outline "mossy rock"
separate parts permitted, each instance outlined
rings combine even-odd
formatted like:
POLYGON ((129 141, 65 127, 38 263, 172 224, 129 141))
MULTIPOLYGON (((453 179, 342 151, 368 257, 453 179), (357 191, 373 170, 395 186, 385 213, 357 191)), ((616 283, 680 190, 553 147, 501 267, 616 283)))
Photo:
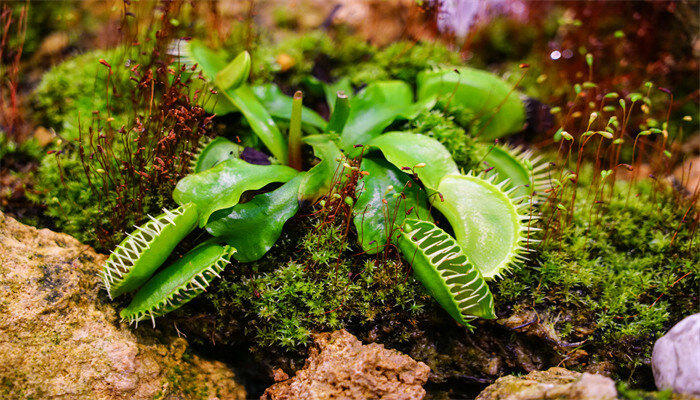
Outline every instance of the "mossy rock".
POLYGON ((133 331, 119 322, 116 311, 107 302, 106 293, 100 289, 98 272, 105 257, 67 235, 25 226, 0 212, 0 319, 0 397, 10 399, 29 398, 150 399, 210 399, 217 398, 244 399, 247 395, 234 373, 220 362, 205 360, 191 353, 184 339, 161 334, 149 328, 133 331))

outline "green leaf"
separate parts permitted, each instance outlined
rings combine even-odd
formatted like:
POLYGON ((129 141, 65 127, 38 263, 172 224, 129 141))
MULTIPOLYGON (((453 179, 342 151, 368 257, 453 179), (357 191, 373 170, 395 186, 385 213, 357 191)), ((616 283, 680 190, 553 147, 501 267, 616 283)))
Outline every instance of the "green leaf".
POLYGON ((413 103, 413 94, 409 85, 402 81, 379 81, 371 83, 350 100, 350 112, 340 139, 340 147, 351 157, 359 155, 359 149, 355 149, 354 145, 365 145, 372 139, 378 136, 395 120, 400 118, 409 119, 413 118, 422 110, 431 108, 434 104, 434 99, 426 99, 417 103, 413 103))
POLYGON ((524 250, 523 246, 527 236, 527 227, 523 221, 526 216, 519 212, 527 207, 528 203, 519 205, 502 190, 503 184, 493 184, 494 175, 485 180, 482 176, 462 175, 450 175, 443 178, 438 188, 440 196, 434 196, 430 198, 432 205, 444 215, 451 224, 457 241, 471 262, 477 266, 485 278, 492 278, 501 274, 508 269, 511 264, 515 262, 518 254, 524 250))
POLYGON ((102 279, 109 296, 113 298, 136 289, 149 279, 158 268, 168 257, 177 244, 194 229, 197 221, 197 209, 194 204, 190 203, 172 210, 164 209, 164 213, 154 218, 150 216, 147 222, 139 226, 122 241, 111 254, 105 263, 102 272, 102 279))
POLYGON ((520 93, 513 90, 509 84, 489 72, 465 67, 453 69, 431 70, 422 72, 417 76, 418 88, 418 99, 425 99, 437 96, 438 101, 448 104, 458 105, 472 111, 480 118, 479 137, 486 142, 524 129, 526 114, 524 105, 520 98, 520 93))
POLYGON ((223 93, 226 98, 243 114, 254 132, 261 140, 276 159, 282 164, 286 164, 288 160, 288 150, 286 138, 282 134, 269 113, 257 98, 249 86, 245 85, 233 90, 228 90, 223 93))
MULTIPOLYGON (((197 69, 205 79, 204 81, 197 76, 193 76, 190 86, 192 90, 201 90, 206 94, 207 89, 214 86, 214 81, 216 76, 226 65, 226 61, 223 56, 207 47, 200 40, 190 40, 192 41, 182 43, 180 50, 183 61, 193 65, 197 64, 197 69)), ((210 99, 202 105, 207 112, 219 115, 223 115, 237 111, 236 107, 224 96, 217 96, 210 99)))
POLYGON ((427 195, 424 190, 406 174, 401 171, 385 160, 374 160, 370 158, 363 158, 360 169, 369 173, 358 182, 357 189, 357 201, 354 208, 354 222, 363 250, 369 254, 375 254, 382 250, 384 245, 388 243, 387 237, 404 222, 405 218, 410 218, 433 221, 429 211, 427 195))
POLYGON ((250 54, 246 51, 243 51, 233 60, 216 74, 216 85, 222 90, 235 89, 247 81, 250 72, 251 62, 250 54))
MULTIPOLYGON (((282 120, 289 121, 291 117, 293 98, 282 93, 279 87, 273 84, 266 84, 252 87, 252 89, 258 99, 273 117, 282 120)), ((306 107, 302 107, 302 124, 314 127, 320 129, 325 129, 327 123, 323 118, 314 111, 306 107)))
POLYGON ((348 97, 345 93, 338 92, 337 98, 335 100, 335 106, 331 114, 328 124, 326 128, 326 132, 333 134, 340 134, 344 128, 348 118, 350 110, 348 97))
POLYGON ((436 189, 443 176, 450 174, 458 174, 459 170, 448 150, 435 139, 423 135, 404 132, 388 132, 370 141, 368 145, 378 148, 384 155, 386 159, 400 169, 406 171, 414 171, 426 187, 436 189))
POLYGON ((180 51, 183 58, 190 63, 194 64, 196 63, 198 68, 202 73, 210 82, 214 82, 215 77, 220 71, 226 67, 226 61, 220 54, 209 48, 200 41, 195 39, 188 42, 184 42, 180 51))
MULTIPOLYGON (((271 116, 255 95, 248 85, 224 89, 224 86, 220 86, 216 79, 219 72, 226 67, 226 63, 222 57, 195 39, 184 44, 182 51, 185 59, 192 64, 197 64, 198 68, 209 83, 213 85, 218 91, 219 95, 205 104, 205 110, 221 115, 239 110, 245 117, 254 132, 258 136, 275 158, 283 164, 287 163, 288 152, 286 139, 275 124, 271 116)), ((194 82, 199 80, 195 77, 194 82)))
POLYGON ((297 193, 303 176, 299 175, 272 192, 256 195, 251 201, 226 209, 215 212, 205 227, 210 234, 224 240, 230 245, 237 249, 234 258, 241 262, 250 262, 258 260, 265 255, 278 239, 286 221, 295 215, 298 209, 297 193))
POLYGON ((213 167, 221 162, 231 158, 238 158, 243 151, 243 147, 234 143, 223 137, 216 137, 216 138, 202 142, 191 161, 191 169, 192 173, 198 173, 213 167))
POLYGON ((234 206, 238 203, 243 192, 250 190, 257 190, 270 183, 277 182, 286 182, 293 178, 298 173, 293 168, 280 165, 258 165, 250 164, 240 159, 235 158, 227 160, 208 170, 195 174, 189 175, 179 181, 173 193, 173 198, 178 204, 195 203, 199 213, 199 226, 203 227, 208 221, 211 214, 216 211, 234 206))
POLYGON ((299 188, 299 199, 315 199, 329 192, 335 181, 341 181, 344 177, 342 162, 345 158, 336 144, 330 135, 313 135, 305 137, 302 141, 313 147, 315 156, 322 160, 306 173, 299 188))

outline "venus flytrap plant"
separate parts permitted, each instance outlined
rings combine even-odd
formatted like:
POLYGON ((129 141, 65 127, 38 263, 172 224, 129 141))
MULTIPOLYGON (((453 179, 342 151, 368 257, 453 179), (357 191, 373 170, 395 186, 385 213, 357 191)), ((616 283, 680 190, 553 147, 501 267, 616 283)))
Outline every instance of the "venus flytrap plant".
MULTIPOLYGON (((303 136, 304 114, 301 92, 296 93, 289 107, 289 136, 285 140, 264 105, 245 84, 250 59, 243 53, 228 65, 195 42, 188 44, 190 61, 198 65, 205 82, 220 92, 218 109, 238 108, 279 164, 256 165, 240 160, 241 148, 223 137, 205 141, 191 161, 192 173, 179 181, 172 196, 181 207, 149 221, 119 245, 103 270, 103 280, 111 297, 139 289, 129 306, 120 312, 123 319, 133 322, 162 315, 179 307, 203 291, 232 258, 240 262, 256 261, 265 255, 278 239, 285 223, 297 213, 301 199, 348 210, 347 225, 354 221, 361 247, 368 253, 378 253, 387 245, 397 247, 418 278, 446 311, 458 322, 470 328, 469 321, 477 317, 494 319, 493 299, 485 280, 498 277, 526 257, 537 216, 532 207, 534 191, 544 187, 544 165, 528 153, 497 146, 488 160, 495 167, 488 173, 461 173, 448 150, 435 139, 420 134, 384 131, 396 118, 411 118, 417 111, 432 107, 436 98, 445 95, 438 82, 427 73, 425 86, 419 83, 419 101, 414 103, 409 85, 399 81, 375 82, 352 98, 338 91, 329 123, 320 124, 324 133, 303 136), (154 273, 181 239, 197 226, 213 236, 160 272, 154 273), (311 146, 320 162, 305 171, 301 153, 302 143, 311 146), (455 233, 454 238, 433 223, 431 207, 444 215, 455 233), (259 190, 248 202, 241 202, 242 193, 259 190), (278 188, 260 193, 270 183, 282 183, 278 188), (353 184, 355 193, 334 189, 353 184)), ((495 83, 493 76, 468 71, 473 78, 463 92, 490 101, 495 83)), ((491 134, 503 135, 520 123, 517 103, 510 103, 502 117, 510 120, 494 123, 491 134)), ((275 99, 277 109, 286 108, 287 100, 275 99)))

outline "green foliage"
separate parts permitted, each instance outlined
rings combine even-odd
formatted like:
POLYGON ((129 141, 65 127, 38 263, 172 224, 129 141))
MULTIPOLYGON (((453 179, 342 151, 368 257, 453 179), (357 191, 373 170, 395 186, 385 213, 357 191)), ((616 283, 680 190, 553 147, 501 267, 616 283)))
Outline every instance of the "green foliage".
POLYGON ((417 78, 417 96, 419 100, 436 96, 441 103, 450 104, 455 103, 472 110, 479 116, 478 122, 477 137, 484 141, 490 141, 520 131, 524 128, 526 113, 525 107, 519 93, 510 85, 495 75, 483 70, 466 67, 446 68, 422 71, 417 78))
POLYGON ((437 141, 426 136, 403 132, 387 132, 370 141, 368 145, 381 151, 386 159, 397 168, 411 171, 416 174, 427 188, 436 190, 443 176, 460 173, 448 150, 437 141))
POLYGON ((353 210, 354 216, 354 223, 363 250, 370 254, 375 254, 384 250, 385 245, 391 243, 390 236, 394 235, 406 218, 413 218, 423 220, 432 221, 426 193, 419 185, 413 183, 410 177, 385 160, 373 160, 369 158, 364 158, 359 168, 369 174, 363 178, 361 188, 357 188, 357 201, 353 210))
POLYGON ((454 238, 431 222, 412 219, 407 219, 404 224, 398 244, 405 259, 412 260, 411 264, 416 276, 442 307, 456 320, 469 329, 474 329, 468 322, 478 317, 489 319, 495 319, 494 304, 492 295, 478 268, 471 263, 454 238))
POLYGON ((238 261, 245 262, 255 261, 264 256, 277 241, 286 222, 297 213, 299 207, 297 197, 302 177, 298 176, 273 191, 255 196, 252 200, 214 213, 206 226, 206 230, 212 235, 223 239, 237 250, 234 256, 238 261))
POLYGON ((184 205, 190 202, 196 203, 199 216, 199 226, 204 228, 212 213, 235 206, 239 201, 243 193, 248 190, 257 190, 272 182, 287 182, 297 174, 296 170, 283 165, 257 165, 248 163, 238 158, 231 158, 209 169, 195 174, 191 174, 179 181, 173 193, 173 199, 179 204, 184 205))
POLYGON ((102 280, 111 299, 134 290, 147 281, 150 277, 168 257, 177 244, 181 240, 194 229, 197 217, 197 210, 192 202, 184 206, 171 210, 164 209, 164 213, 156 217, 150 217, 146 223, 140 226, 121 243, 117 247, 110 255, 102 272, 102 280))
MULTIPOLYGON (((255 165, 238 158, 230 158, 208 169, 187 176, 180 180, 173 193, 173 200, 182 205, 191 202, 196 206, 200 228, 204 227, 214 212, 233 208, 231 217, 216 229, 209 229, 218 239, 242 248, 241 260, 253 261, 263 256, 277 239, 284 224, 296 211, 294 191, 298 191, 299 199, 332 196, 322 189, 337 187, 345 193, 331 193, 352 209, 354 188, 345 191, 346 172, 358 170, 346 162, 339 166, 343 159, 338 147, 344 149, 346 157, 355 157, 367 150, 377 149, 404 179, 394 177, 379 183, 388 187, 374 191, 370 196, 380 198, 382 190, 394 189, 392 183, 409 185, 409 173, 417 177, 428 190, 442 190, 442 181, 457 182, 453 179, 462 177, 449 151, 437 140, 428 136, 407 132, 383 132, 397 118, 413 119, 420 111, 432 108, 441 89, 431 78, 424 79, 429 85, 421 100, 414 104, 412 88, 404 80, 374 81, 348 100, 349 110, 342 124, 334 118, 332 128, 342 132, 336 145, 334 132, 307 137, 305 141, 323 161, 307 172, 302 172, 301 142, 302 105, 300 96, 295 95, 290 112, 289 144, 282 135, 267 110, 250 87, 242 82, 241 75, 247 73, 248 58, 239 56, 226 67, 224 59, 196 40, 183 44, 184 50, 180 57, 186 62, 185 68, 197 66, 210 85, 219 90, 223 112, 240 111, 256 134, 280 163, 291 165, 255 165), (285 195, 275 200, 268 199, 266 194, 234 210, 244 192, 261 190, 270 183, 289 181, 298 174, 301 181, 284 189, 285 195), (245 231, 256 226, 263 229, 261 239, 245 231), (228 81, 240 84, 237 88, 228 81)), ((459 186, 459 196, 448 197, 444 204, 435 204, 434 198, 430 201, 447 216, 470 258, 477 257, 476 264, 487 277, 497 276, 514 261, 520 250, 521 226, 515 206, 501 189, 504 185, 496 186, 474 175, 470 187, 451 184, 450 189, 459 186), (455 215, 466 210, 475 211, 472 219, 457 219, 455 215), (475 231, 489 231, 487 242, 478 238, 475 231), (487 207, 474 207, 478 202, 487 207), (491 246, 499 246, 496 253, 491 246)), ((394 219, 380 217, 367 219, 368 226, 359 233, 361 243, 386 242, 394 228, 394 219), (375 231, 387 233, 384 238, 372 235, 375 231)), ((468 318, 456 315, 482 316, 493 314, 469 311, 475 302, 486 302, 480 291, 485 288, 492 311, 492 299, 485 284, 468 290, 474 293, 456 300, 460 302, 460 312, 449 312, 459 322, 465 324, 468 318)), ((491 75, 464 69, 477 79, 460 94, 478 95, 482 100, 495 85, 502 89, 506 84, 491 75)), ((142 295, 144 290, 160 295, 164 292, 147 285, 136 294, 136 298, 151 298, 151 294, 142 295)), ((133 323, 155 313, 144 312, 126 314, 133 323)), ((138 248, 128 262, 138 264, 142 255, 138 248)), ((204 154, 208 147, 219 149, 221 143, 212 142, 199 152, 204 154)), ((379 208, 390 204, 386 198, 372 205, 379 208)), ((156 230, 151 237, 167 236, 172 234, 156 230)), ((468 270, 466 261, 456 266, 456 270, 468 270)), ((462 101, 464 106, 471 107, 480 102, 462 101)), ((363 170, 355 179, 373 174, 363 170)), ((345 115, 341 101, 336 111, 345 115)), ((411 207, 403 211, 402 217, 413 212, 411 207)), ((200 166, 198 155, 193 164, 196 169, 200 166)), ((427 210, 423 207, 424 218, 431 219, 427 210)), ((104 272, 107 276, 112 269, 108 264, 104 272)), ((360 193, 360 206, 367 206, 360 193)), ((355 212, 356 219, 367 211, 355 212)), ((381 167, 374 175, 380 175, 385 167, 381 167)), ((270 105, 277 106, 273 95, 270 105)), ((397 203, 391 202, 391 207, 398 208, 397 203)))
POLYGON ((430 109, 434 104, 433 98, 413 103, 413 92, 410 86, 402 81, 392 80, 390 81, 376 81, 368 85, 349 100, 349 114, 340 138, 340 147, 351 156, 358 156, 360 151, 352 146, 366 144, 373 138, 378 137, 395 119, 410 119, 423 110, 430 109))
POLYGON ((154 317, 160 316, 175 310, 206 290, 206 288, 215 277, 219 277, 235 250, 229 246, 220 246, 216 244, 204 242, 156 274, 136 293, 128 307, 121 310, 120 315, 123 319, 136 322, 148 316, 155 325, 154 317))
POLYGON ((518 261, 527 250, 526 242, 531 234, 526 220, 530 206, 530 199, 516 200, 511 193, 504 190, 505 181, 499 184, 494 183, 496 175, 482 173, 476 176, 471 172, 467 175, 449 175, 444 177, 437 188, 441 196, 432 196, 431 201, 432 205, 443 214, 450 223, 454 231, 454 235, 462 249, 472 263, 478 267, 484 278, 489 279, 500 276, 518 263, 518 261))
POLYGON ((697 239, 690 230, 688 220, 683 220, 687 208, 680 208, 668 188, 656 187, 649 181, 644 181, 633 187, 631 195, 627 202, 628 182, 616 181, 614 196, 607 204, 594 204, 587 192, 592 173, 582 173, 572 225, 554 219, 553 224, 563 224, 560 236, 542 242, 538 264, 519 269, 498 284, 499 293, 496 298, 503 303, 532 301, 534 306, 573 313, 595 330, 592 336, 585 339, 600 341, 617 349, 620 363, 639 364, 650 355, 654 339, 682 317, 698 310, 696 298, 700 274, 700 254, 697 250, 697 239))
POLYGON ((235 312, 242 312, 259 348, 281 348, 285 350, 297 349, 308 344, 311 332, 343 328, 354 322, 365 325, 389 313, 411 317, 419 314, 428 300, 416 281, 407 273, 401 263, 391 260, 381 264, 365 257, 352 256, 341 226, 325 224, 307 233, 296 248, 284 253, 284 257, 294 256, 293 260, 279 264, 270 263, 269 256, 251 265, 253 270, 260 269, 253 277, 240 279, 240 274, 225 275, 213 292, 205 296, 214 301, 224 318, 235 312))

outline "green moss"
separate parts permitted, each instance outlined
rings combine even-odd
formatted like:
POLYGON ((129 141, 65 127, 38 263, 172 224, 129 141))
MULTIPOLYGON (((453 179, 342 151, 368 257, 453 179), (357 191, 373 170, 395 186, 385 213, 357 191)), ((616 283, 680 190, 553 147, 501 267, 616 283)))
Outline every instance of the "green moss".
POLYGON ((105 119, 108 112, 114 120, 112 125, 118 127, 128 121, 129 111, 133 109, 128 96, 133 85, 129 79, 130 71, 125 65, 129 59, 129 53, 126 48, 121 47, 111 50, 96 50, 70 59, 53 68, 45 74, 32 96, 32 101, 38 120, 48 127, 56 129, 58 134, 66 140, 77 139, 79 124, 85 130, 91 123, 94 111, 99 112, 105 119), (110 78, 108 68, 100 63, 101 59, 106 60, 112 67, 113 74, 110 78))
POLYGON ((205 383, 201 381, 201 377, 193 374, 187 370, 188 365, 185 359, 183 365, 176 364, 172 366, 165 371, 165 376, 170 385, 165 392, 154 397, 157 399, 164 399, 174 395, 182 396, 188 399, 203 399, 208 397, 208 389, 205 383))
MULTIPOLYGON (((75 237, 82 242, 97 246, 101 249, 110 247, 110 243, 118 243, 122 238, 123 232, 113 232, 111 213, 105 211, 105 206, 109 207, 117 194, 113 191, 105 191, 107 197, 101 200, 96 197, 90 185, 96 185, 101 192, 105 182, 93 179, 89 182, 84 171, 82 163, 75 152, 69 151, 59 157, 52 155, 45 156, 38 170, 34 190, 27 193, 29 199, 45 207, 45 215, 51 218, 60 231, 75 237), (100 243, 98 238, 109 238, 109 243, 100 243)), ((161 190, 152 195, 143 196, 144 209, 155 211, 159 210, 162 205, 171 203, 170 197, 161 190)), ((131 226, 140 222, 141 216, 127 215, 127 220, 122 222, 127 226, 131 226)))
POLYGON ((604 204, 595 204, 588 190, 591 173, 582 173, 572 223, 568 224, 561 218, 545 219, 550 237, 542 243, 534 263, 518 269, 507 278, 493 285, 497 290, 495 297, 502 308, 515 302, 529 304, 555 315, 560 311, 574 319, 564 318, 556 328, 572 341, 585 340, 599 350, 607 348, 619 364, 632 368, 647 362, 654 340, 684 316, 698 310, 697 302, 700 266, 700 255, 697 251, 697 240, 692 234, 689 219, 683 220, 686 209, 679 207, 669 187, 654 188, 649 180, 633 186, 629 201, 627 200, 628 182, 617 181, 613 197, 604 204), (581 336, 566 323, 593 328, 592 335, 581 336), (562 223, 561 234, 556 236, 552 230, 562 223))
MULTIPOLYGON (((128 126, 141 108, 134 102, 135 88, 128 65, 138 62, 129 58, 131 51, 123 47, 110 50, 96 50, 65 61, 47 72, 32 96, 32 102, 42 123, 55 129, 61 140, 54 144, 54 152, 43 157, 36 172, 34 189, 26 195, 32 201, 45 207, 44 214, 52 219, 58 229, 102 250, 106 250, 118 242, 123 234, 120 230, 139 222, 146 215, 136 215, 125 210, 115 213, 116 198, 122 195, 115 190, 114 183, 104 172, 105 165, 110 165, 110 171, 118 171, 126 153, 125 142, 139 134, 137 130, 128 130, 128 136, 119 132, 119 127, 128 126), (99 152, 96 138, 98 133, 104 134, 109 139, 99 142, 100 146, 110 148, 102 157, 96 157, 99 152), (111 67, 112 75, 108 68, 99 61, 104 59, 111 67), (85 154, 83 161, 80 156, 81 147, 85 154), (86 168, 90 173, 90 180, 86 174, 86 168)), ((139 200, 139 207, 146 212, 157 213, 160 208, 172 204, 168 185, 162 185, 148 190, 139 200)))
MULTIPOLYGON (((261 41, 253 52, 253 80, 257 82, 266 82, 277 80, 293 87, 298 86, 308 81, 308 77, 312 75, 322 80, 332 81, 347 76, 356 87, 378 80, 399 79, 414 84, 418 73, 432 66, 443 64, 458 64, 461 60, 459 55, 442 44, 424 42, 416 43, 404 41, 395 43, 383 48, 379 48, 368 43, 359 37, 340 32, 332 36, 322 31, 313 31, 308 33, 292 35, 277 43, 261 41), (283 71, 277 60, 282 53, 292 60, 291 66, 283 71)), ((244 48, 237 35, 233 35, 225 47, 231 54, 244 48)))
POLYGON ((344 328, 352 324, 364 325, 381 316, 393 315, 397 318, 406 318, 421 313, 427 299, 418 284, 400 262, 390 260, 384 263, 353 254, 358 250, 349 248, 341 226, 325 224, 309 231, 296 245, 296 249, 284 252, 285 256, 295 255, 292 260, 277 264, 269 256, 251 266, 252 277, 240 279, 241 270, 236 274, 224 276, 217 288, 206 296, 217 306, 223 321, 237 310, 242 311, 247 330, 255 340, 255 347, 261 349, 276 348, 288 351, 303 348, 308 344, 312 332, 344 328))
POLYGON ((627 384, 623 382, 619 382, 617 385, 618 394, 620 399, 629 400, 672 400, 674 397, 673 392, 670 390, 661 391, 657 392, 648 392, 640 390, 634 390, 629 388, 627 384))
POLYGON ((31 159, 39 159, 44 155, 41 147, 35 139, 31 138, 20 143, 18 143, 8 137, 4 132, 0 130, 0 162, 8 156, 23 157, 31 159))
POLYGON ((469 171, 478 165, 478 159, 476 159, 474 148, 474 140, 473 136, 469 135, 463 126, 472 126, 471 121, 457 110, 449 110, 452 112, 446 112, 438 109, 422 111, 415 119, 408 121, 403 129, 417 133, 433 137, 441 143, 449 150, 458 166, 465 171, 469 171), (460 125, 455 120, 455 115, 457 115, 457 120, 462 120, 460 125))
POLYGON ((373 55, 368 59, 356 65, 348 63, 337 72, 342 76, 349 76, 352 82, 357 85, 383 79, 397 79, 405 81, 415 86, 418 73, 436 65, 446 64, 455 65, 461 62, 459 54, 438 42, 421 42, 417 43, 401 41, 390 45, 382 49, 373 48, 373 55))

